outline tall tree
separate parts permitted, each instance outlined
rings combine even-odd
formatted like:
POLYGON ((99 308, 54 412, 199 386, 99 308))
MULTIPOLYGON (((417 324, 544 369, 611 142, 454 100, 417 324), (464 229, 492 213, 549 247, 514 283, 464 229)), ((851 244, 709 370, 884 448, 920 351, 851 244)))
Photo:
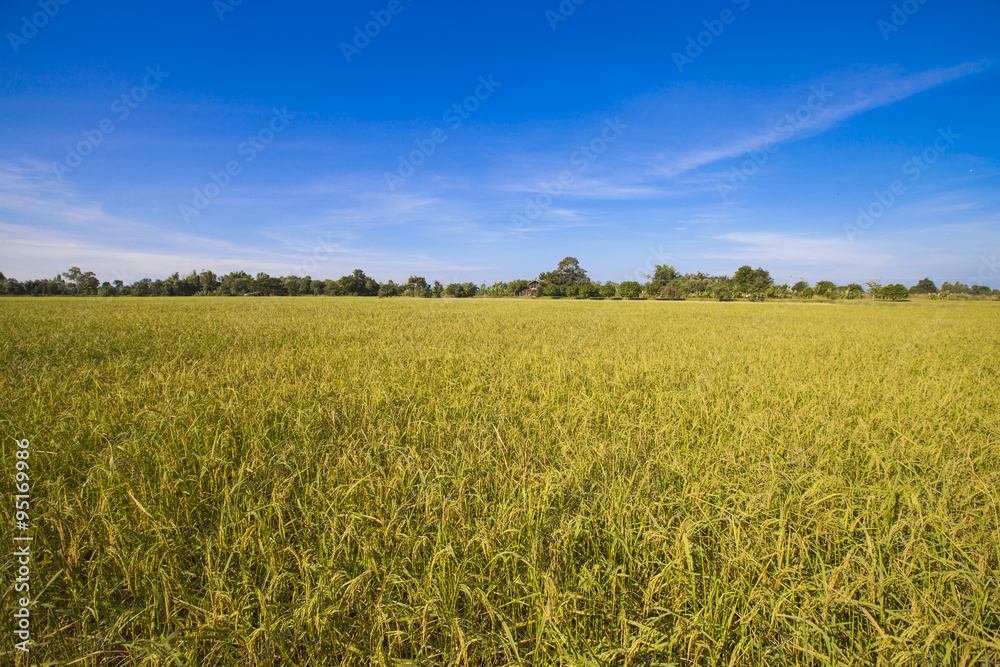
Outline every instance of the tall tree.
POLYGON ((880 291, 881 298, 887 299, 893 301, 901 300, 907 298, 909 294, 905 286, 900 283, 884 286, 880 291))
POLYGON ((754 298, 764 298, 768 290, 773 284, 773 280, 768 272, 761 268, 753 269, 749 265, 744 265, 738 269, 732 280, 732 287, 735 292, 739 294, 747 294, 754 298))
POLYGON ((217 275, 209 270, 203 270, 198 276, 199 286, 199 291, 211 294, 216 291, 221 283, 217 275))
POLYGON ((815 289, 816 294, 827 294, 831 290, 836 290, 836 285, 834 282, 826 280, 816 282, 815 289))
POLYGON ((865 282, 865 286, 869 291, 871 293, 872 301, 874 301, 879 292, 882 288, 881 279, 875 279, 865 282))
POLYGON ((416 297, 421 297, 425 296, 428 289, 428 283, 424 277, 416 276, 410 276, 407 282, 407 288, 411 296, 416 297))
POLYGON ((586 272, 580 265, 579 261, 574 257, 567 257, 558 263, 556 270, 549 272, 540 274, 539 279, 547 283, 563 286, 572 285, 579 285, 590 281, 586 274, 586 272))
POLYGON ((100 283, 92 271, 83 272, 80 268, 74 266, 62 274, 71 292, 77 294, 96 294, 98 288, 100 283))
POLYGON ((641 285, 636 281, 625 281, 619 284, 618 291, 619 295, 627 299, 637 299, 641 294, 641 285))
POLYGON ((934 282, 927 277, 925 277, 917 282, 910 290, 911 293, 918 294, 938 294, 938 289, 934 282))
POLYGON ((652 275, 653 280, 664 284, 669 283, 679 277, 677 270, 672 266, 667 265, 656 265, 653 276, 652 275))
MULTIPOLYGON (((350 276, 344 276, 337 281, 339 294, 354 296, 376 296, 379 290, 378 283, 369 277, 360 269, 355 269, 350 276)), ((328 290, 327 294, 331 294, 328 290)))

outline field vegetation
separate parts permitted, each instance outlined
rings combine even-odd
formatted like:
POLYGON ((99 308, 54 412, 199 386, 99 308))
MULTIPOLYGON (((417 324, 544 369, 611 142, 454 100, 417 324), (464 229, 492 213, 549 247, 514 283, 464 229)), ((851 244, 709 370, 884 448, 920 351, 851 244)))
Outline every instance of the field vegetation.
MULTIPOLYGON (((737 303, 644 301, 292 298, 259 299, 44 298, 0 300, 0 401, 5 469, 11 472, 16 439, 31 440, 34 664, 89 665, 865 665, 910 666, 998 664, 1000 649, 1000 310, 994 302, 737 303)), ((24 660, 5 640, 0 661, 24 660)))
POLYGON ((930 278, 924 278, 908 289, 902 283, 882 285, 880 280, 840 285, 828 280, 820 280, 812 287, 802 279, 793 285, 776 283, 766 270, 745 265, 737 269, 732 276, 713 276, 701 272, 682 274, 670 265, 660 265, 636 268, 634 280, 593 282, 575 257, 565 257, 553 271, 542 271, 536 280, 519 279, 477 285, 473 282, 444 284, 419 276, 410 276, 405 283, 378 282, 359 268, 337 280, 294 276, 273 277, 262 271, 255 276, 237 270, 221 276, 207 270, 182 276, 177 272, 164 279, 143 278, 128 285, 122 280, 101 283, 93 272, 74 267, 52 279, 30 279, 23 282, 0 274, 0 296, 99 296, 105 298, 123 296, 159 297, 196 296, 338 296, 439 298, 506 297, 536 297, 590 299, 610 298, 684 300, 689 298, 728 301, 736 299, 858 299, 866 296, 872 299, 899 301, 909 297, 960 300, 1000 300, 1000 290, 986 286, 944 282, 940 290, 930 278))

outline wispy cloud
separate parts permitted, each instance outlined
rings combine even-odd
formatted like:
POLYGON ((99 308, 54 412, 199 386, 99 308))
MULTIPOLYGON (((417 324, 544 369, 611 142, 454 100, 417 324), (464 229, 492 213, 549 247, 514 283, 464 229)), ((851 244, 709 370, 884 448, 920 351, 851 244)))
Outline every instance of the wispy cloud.
POLYGON ((33 159, 22 159, 15 162, 0 161, 0 210, 8 218, 12 215, 31 220, 55 221, 72 224, 102 224, 110 221, 110 217, 94 202, 81 197, 69 186, 58 182, 47 165, 33 159))
MULTIPOLYGON (((669 178, 727 159, 738 157, 771 144, 780 144, 792 140, 798 140, 830 130, 838 124, 865 112, 892 104, 957 79, 984 71, 992 64, 987 60, 945 68, 940 68, 909 75, 894 75, 887 70, 872 71, 865 75, 833 76, 828 84, 824 82, 816 85, 828 85, 834 101, 811 114, 808 119, 801 123, 791 136, 774 127, 719 145, 691 150, 678 156, 659 167, 661 174, 669 178)), ((813 92, 808 88, 803 91, 801 104, 813 92)), ((775 114, 777 123, 791 108, 775 114)))
POLYGON ((55 274, 73 265, 85 265, 105 276, 112 273, 134 275, 166 275, 175 271, 198 267, 218 269, 223 266, 280 266, 272 256, 273 248, 256 248, 226 240, 220 240, 109 214, 99 201, 78 192, 69 184, 58 182, 45 164, 29 159, 0 162, 0 231, 4 236, 4 242, 0 247, 0 257, 7 275, 24 278, 55 274))
POLYGON ((964 239, 970 235, 980 238, 987 248, 1000 243, 995 221, 979 219, 965 224, 949 224, 918 226, 886 233, 887 242, 872 242, 865 244, 850 244, 844 237, 772 232, 733 232, 712 236, 718 247, 696 256, 706 260, 723 260, 733 267, 746 264, 768 268, 777 282, 803 277, 811 283, 824 278, 842 283, 880 277, 900 281, 914 281, 929 274, 938 281, 968 274, 977 266, 979 255, 970 251, 964 239))
POLYGON ((802 264, 837 261, 853 266, 877 263, 888 259, 889 255, 878 253, 870 254, 852 247, 848 241, 841 237, 822 237, 764 232, 733 232, 714 236, 715 239, 729 242, 740 248, 737 252, 718 254, 714 256, 735 259, 750 257, 755 261, 779 261, 785 263, 802 264))

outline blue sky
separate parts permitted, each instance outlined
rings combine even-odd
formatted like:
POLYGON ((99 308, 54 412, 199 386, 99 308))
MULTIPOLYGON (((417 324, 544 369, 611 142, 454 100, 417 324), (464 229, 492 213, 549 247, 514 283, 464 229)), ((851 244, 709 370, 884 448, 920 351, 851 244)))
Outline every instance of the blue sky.
POLYGON ((477 3, 419 0, 350 0, 336 3, 187 0, 97 4, 74 0, 11 0, 0 5, 0 116, 6 129, 0 148, 0 271, 18 279, 50 277, 75 264, 109 281, 205 269, 337 277, 359 267, 380 281, 422 274, 431 280, 488 282, 535 276, 571 254, 599 281, 639 278, 656 264, 729 275, 742 264, 763 265, 779 282, 805 280, 915 282, 921 277, 1000 286, 1000 130, 996 120, 1000 103, 1000 4, 969 1, 799 3, 751 0, 684 3, 584 0, 477 3))

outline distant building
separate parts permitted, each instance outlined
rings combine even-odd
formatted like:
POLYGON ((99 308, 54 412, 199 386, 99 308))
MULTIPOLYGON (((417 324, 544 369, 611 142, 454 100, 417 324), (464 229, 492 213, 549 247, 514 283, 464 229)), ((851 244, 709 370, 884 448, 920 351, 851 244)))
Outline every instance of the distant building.
POLYGON ((524 292, 524 294, 533 295, 537 292, 542 288, 542 281, 538 280, 534 280, 529 283, 528 288, 524 292))
POLYGON ((244 296, 249 297, 261 297, 266 296, 268 295, 264 292, 249 292, 244 294, 244 296))

